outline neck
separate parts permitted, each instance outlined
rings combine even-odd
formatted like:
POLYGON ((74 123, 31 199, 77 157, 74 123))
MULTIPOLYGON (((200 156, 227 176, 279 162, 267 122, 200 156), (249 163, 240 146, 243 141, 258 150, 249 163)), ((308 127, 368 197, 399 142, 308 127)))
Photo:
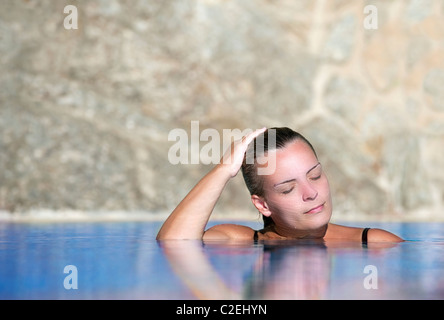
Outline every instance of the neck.
POLYGON ((325 225, 316 229, 308 230, 304 230, 300 229, 290 228, 286 226, 281 226, 274 224, 270 227, 270 231, 274 232, 280 236, 289 239, 322 239, 325 235, 327 231, 328 224, 325 225))

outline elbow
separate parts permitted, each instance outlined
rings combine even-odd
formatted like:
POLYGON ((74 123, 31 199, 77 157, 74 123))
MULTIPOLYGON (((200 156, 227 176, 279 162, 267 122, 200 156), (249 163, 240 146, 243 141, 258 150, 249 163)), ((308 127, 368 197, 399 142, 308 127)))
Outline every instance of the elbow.
POLYGON ((157 242, 158 241, 167 240, 171 240, 178 239, 176 238, 171 234, 167 232, 163 232, 161 231, 163 230, 159 231, 156 237, 157 242))
POLYGON ((178 233, 177 232, 177 228, 172 228, 167 222, 165 223, 164 223, 158 232, 156 239, 157 241, 166 240, 173 240, 178 239, 177 237, 178 233))
POLYGON ((173 237, 166 236, 162 235, 157 235, 156 240, 156 241, 171 240, 178 240, 177 238, 173 237))
POLYGON ((185 234, 174 232, 162 232, 162 230, 157 234, 156 239, 157 241, 170 240, 202 240, 202 236, 195 235, 185 234))
POLYGON ((168 232, 162 229, 160 229, 156 237, 156 240, 159 241, 164 240, 171 239, 171 236, 168 234, 171 232, 168 232))

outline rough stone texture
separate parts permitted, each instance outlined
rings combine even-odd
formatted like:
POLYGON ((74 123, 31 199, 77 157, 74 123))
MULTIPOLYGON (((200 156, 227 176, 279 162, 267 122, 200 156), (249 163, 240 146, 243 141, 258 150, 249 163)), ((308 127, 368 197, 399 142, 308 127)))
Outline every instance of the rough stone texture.
MULTIPOLYGON (((21 213, 37 210, 117 211, 169 212, 211 166, 199 165, 173 165, 168 162, 168 150, 175 143, 168 140, 168 133, 175 128, 184 128, 189 134, 191 121, 199 120, 200 129, 213 128, 222 134, 223 129, 289 126, 302 133, 312 141, 330 177, 337 217, 356 219, 442 219, 444 206, 444 93, 444 2, 439 0, 350 1, 338 0, 265 1, 259 0, 154 1, 80 0, 1 0, 0 9, 0 210, 21 213), (76 5, 79 16, 79 30, 66 30, 63 26, 65 5, 76 5), (363 9, 368 3, 378 8, 378 30, 365 30, 363 9)), ((216 209, 221 215, 242 212, 256 216, 240 174, 227 187, 216 209)))

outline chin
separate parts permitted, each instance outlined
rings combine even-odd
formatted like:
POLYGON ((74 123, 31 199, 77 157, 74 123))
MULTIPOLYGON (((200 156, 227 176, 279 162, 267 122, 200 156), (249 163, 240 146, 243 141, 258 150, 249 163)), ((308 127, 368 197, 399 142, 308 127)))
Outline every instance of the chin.
POLYGON ((325 210, 317 214, 312 215, 308 215, 304 217, 307 222, 307 229, 316 230, 325 226, 330 222, 332 212, 330 211, 332 210, 325 210))

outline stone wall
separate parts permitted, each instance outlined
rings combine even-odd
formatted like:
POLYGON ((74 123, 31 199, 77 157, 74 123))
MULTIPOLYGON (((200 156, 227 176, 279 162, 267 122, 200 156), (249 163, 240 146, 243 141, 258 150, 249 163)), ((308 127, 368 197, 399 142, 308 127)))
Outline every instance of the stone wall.
MULTIPOLYGON (((191 188, 212 166, 203 164, 173 165, 168 160, 168 152, 174 142, 168 141, 168 133, 180 127, 190 133, 191 121, 199 121, 199 129, 213 128, 222 133, 223 129, 289 126, 305 135, 313 143, 330 178, 337 218, 346 219, 443 219, 444 196, 444 0, 349 1, 345 0, 179 0, 175 1, 115 0, 1 0, 0 6, 0 210, 16 215, 43 210, 88 212, 140 212, 149 215, 172 210, 191 188), (68 14, 63 11, 68 4, 78 9, 78 29, 64 28, 68 14), (377 29, 366 28, 364 8, 370 4, 377 9, 377 29)), ((257 217, 239 174, 227 187, 215 210, 218 215, 257 217)))

